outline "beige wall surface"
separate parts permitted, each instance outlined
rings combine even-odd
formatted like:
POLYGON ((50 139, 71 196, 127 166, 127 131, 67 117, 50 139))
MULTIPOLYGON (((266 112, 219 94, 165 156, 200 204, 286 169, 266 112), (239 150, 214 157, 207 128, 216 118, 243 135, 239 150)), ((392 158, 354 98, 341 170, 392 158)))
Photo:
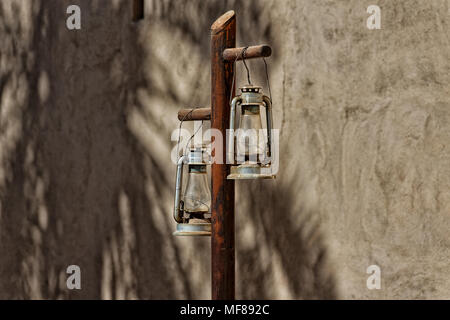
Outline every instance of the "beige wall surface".
MULTIPOLYGON (((172 132, 178 125, 176 114, 180 108, 210 104, 209 27, 219 15, 233 8, 238 15, 238 45, 271 44, 275 54, 268 60, 273 94, 275 127, 280 129, 280 169, 277 180, 241 182, 237 183, 236 219, 237 297, 248 299, 412 299, 450 299, 450 144, 450 1, 442 0, 256 1, 146 0, 146 19, 132 24, 130 2, 126 0, 1 0, 0 11, 0 298, 127 299, 210 298, 209 239, 180 239, 172 237, 175 225, 171 215, 173 203, 175 167, 170 161, 172 132), (70 32, 66 27, 66 7, 77 3, 82 11, 82 30, 70 32), (66 267, 79 264, 82 271, 82 291, 71 291, 66 288, 66 267), (382 14, 382 30, 367 30, 368 5, 379 4, 382 14), (373 264, 381 268, 381 290, 368 290, 366 269, 373 264)), ((265 86, 262 61, 250 61, 254 82, 265 86)), ((239 62, 238 84, 244 84, 243 67, 239 62)))

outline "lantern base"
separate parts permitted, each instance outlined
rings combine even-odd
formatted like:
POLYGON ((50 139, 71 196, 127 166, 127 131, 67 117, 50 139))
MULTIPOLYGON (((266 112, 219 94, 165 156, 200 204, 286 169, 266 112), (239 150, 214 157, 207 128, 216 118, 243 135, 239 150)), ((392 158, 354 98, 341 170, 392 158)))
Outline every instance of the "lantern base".
POLYGON ((173 233, 174 236, 211 236, 211 223, 206 220, 202 220, 194 219, 196 220, 191 220, 189 223, 185 223, 177 224, 177 228, 176 232, 173 233))
POLYGON ((275 179, 276 175, 271 174, 267 174, 267 168, 261 166, 257 164, 245 164, 238 166, 232 166, 230 174, 227 178, 229 180, 243 180, 264 179, 275 179))

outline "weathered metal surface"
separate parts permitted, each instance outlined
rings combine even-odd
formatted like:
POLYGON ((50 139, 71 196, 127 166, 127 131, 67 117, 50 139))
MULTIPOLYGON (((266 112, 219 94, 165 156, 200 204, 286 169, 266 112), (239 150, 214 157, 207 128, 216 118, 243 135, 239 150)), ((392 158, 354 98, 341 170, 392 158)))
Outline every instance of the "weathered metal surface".
POLYGON ((196 109, 183 109, 178 112, 178 119, 181 121, 207 121, 211 120, 211 108, 200 108, 196 109))
MULTIPOLYGON (((268 57, 272 56, 272 50, 270 46, 266 45, 259 45, 257 46, 251 46, 246 49, 245 54, 245 60, 250 59, 268 57)), ((223 53, 223 59, 229 62, 234 61, 238 61, 243 59, 243 52, 245 48, 243 47, 241 48, 233 48, 225 49, 223 53)))
POLYGON ((243 164, 243 165, 238 166, 234 167, 231 168, 230 174, 227 178, 227 179, 232 180, 241 180, 264 179, 274 179, 277 177, 274 175, 266 173, 260 165, 243 164))
POLYGON ((232 100, 230 114, 230 120, 228 142, 227 159, 229 164, 234 164, 235 162, 235 131, 235 127, 236 109, 238 104, 242 102, 242 99, 239 95, 232 100))
POLYGON ((177 230, 172 234, 175 236, 193 236, 197 237, 200 236, 211 236, 211 223, 207 220, 201 220, 202 221, 200 221, 196 223, 189 222, 191 223, 181 223, 177 225, 177 230))
POLYGON ((276 178, 274 175, 266 173, 270 167, 273 147, 272 144, 272 126, 273 122, 272 113, 272 104, 270 98, 264 95, 261 91, 261 87, 252 85, 247 85, 239 89, 241 90, 241 94, 233 99, 231 106, 228 142, 228 163, 232 164, 231 173, 227 178, 231 180, 252 179, 272 179, 276 178), (266 111, 267 148, 265 156, 270 160, 263 163, 253 164, 255 165, 244 164, 238 167, 235 167, 235 133, 236 127, 235 120, 237 105, 241 106, 241 109, 258 106, 258 117, 259 115, 259 107, 264 107, 266 111))
POLYGON ((183 214, 181 208, 181 195, 182 189, 183 173, 183 169, 184 163, 186 159, 186 156, 182 156, 179 160, 177 166, 176 181, 175 192, 174 207, 174 211, 173 213, 174 219, 177 223, 181 223, 182 221, 182 216, 183 214))
POLYGON ((191 171, 194 166, 197 173, 198 172, 203 172, 206 176, 206 164, 204 154, 207 150, 203 148, 192 148, 189 153, 189 155, 180 157, 177 167, 176 178, 176 185, 173 216, 177 224, 177 229, 173 236, 211 236, 211 219, 209 213, 199 212, 193 212, 186 214, 186 208, 185 203, 181 200, 183 180, 183 168, 186 161, 191 171), (200 170, 196 167, 202 167, 200 170))
MULTIPOLYGON (((227 144, 223 143, 221 164, 214 162, 212 166, 212 236, 211 246, 212 300, 235 300, 235 219, 234 214, 235 186, 234 181, 226 179, 230 169, 225 160, 227 144)), ((211 127, 220 131, 225 138, 230 118, 230 97, 234 95, 233 81, 234 73, 234 64, 223 59, 224 49, 236 47, 236 17, 234 11, 229 11, 222 16, 212 25, 211 32, 211 102, 212 112, 211 127)), ((213 156, 218 155, 217 151, 213 156)))

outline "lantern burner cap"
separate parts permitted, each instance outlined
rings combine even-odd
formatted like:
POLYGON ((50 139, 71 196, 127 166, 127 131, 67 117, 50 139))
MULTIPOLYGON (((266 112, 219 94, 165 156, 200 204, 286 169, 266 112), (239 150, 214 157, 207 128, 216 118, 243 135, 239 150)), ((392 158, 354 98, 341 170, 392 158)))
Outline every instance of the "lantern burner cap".
POLYGON ((260 92, 262 89, 263 88, 259 86, 247 85, 240 88, 240 89, 242 93, 250 92, 255 93, 260 93, 260 92))
POLYGON ((202 147, 192 147, 189 152, 188 161, 189 165, 206 165, 207 163, 207 152, 206 148, 202 147))
POLYGON ((179 224, 178 223, 176 232, 174 232, 173 236, 211 236, 211 224, 210 220, 194 220, 189 223, 185 223, 179 224))
POLYGON ((258 164, 254 164, 246 163, 236 167, 235 166, 231 167, 230 175, 226 178, 229 180, 243 180, 264 179, 276 179, 276 176, 270 173, 263 171, 263 167, 258 164))

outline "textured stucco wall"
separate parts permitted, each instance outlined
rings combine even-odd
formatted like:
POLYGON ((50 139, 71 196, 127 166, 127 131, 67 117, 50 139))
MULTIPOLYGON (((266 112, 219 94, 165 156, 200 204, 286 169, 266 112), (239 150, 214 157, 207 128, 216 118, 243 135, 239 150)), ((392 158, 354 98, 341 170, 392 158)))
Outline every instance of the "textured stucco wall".
MULTIPOLYGON (((271 43, 275 54, 269 61, 275 112, 275 126, 280 129, 281 168, 277 181, 238 182, 237 191, 237 298, 366 298, 450 298, 449 258, 450 198, 450 78, 450 0, 362 1, 201 1, 146 1, 146 20, 131 24, 130 0, 62 0, 40 1, 1 0, 0 5, 0 217, 0 298, 161 298, 210 298, 209 239, 176 239, 171 236, 175 226, 171 216, 175 167, 170 161, 172 131, 177 128, 176 113, 181 107, 209 105, 209 26, 221 13, 234 8, 238 14, 239 45, 271 43), (75 263, 82 268, 82 291, 68 291, 65 287, 65 267, 75 263), (82 10, 82 31, 68 31, 65 26, 67 5, 78 4, 82 10), (382 268, 382 290, 366 289, 366 267, 375 264, 382 268), (382 8, 382 30, 366 29, 367 7, 374 3, 382 8)), ((251 61, 254 82, 264 83, 262 62, 251 61)), ((239 83, 243 83, 242 67, 239 63, 239 83)))

